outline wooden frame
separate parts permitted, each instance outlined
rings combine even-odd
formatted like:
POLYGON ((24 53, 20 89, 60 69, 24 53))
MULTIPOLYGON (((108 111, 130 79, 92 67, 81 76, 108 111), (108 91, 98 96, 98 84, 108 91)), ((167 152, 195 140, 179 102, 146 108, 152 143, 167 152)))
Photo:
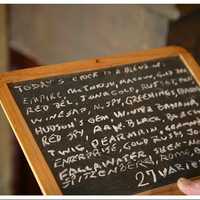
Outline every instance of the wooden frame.
MULTIPOLYGON (((54 76, 92 70, 114 66, 121 64, 133 63, 137 62, 141 62, 154 59, 164 58, 172 56, 180 56, 181 59, 187 67, 199 85, 200 83, 200 69, 197 64, 193 58, 185 49, 179 47, 175 47, 167 47, 156 49, 146 51, 138 53, 130 53, 125 55, 99 58, 80 61, 71 62, 62 64, 46 66, 39 67, 3 73, 0 76, 0 98, 1 104, 11 125, 31 168, 34 174, 43 193, 43 194, 54 195, 58 195, 62 194, 62 193, 47 163, 34 139, 34 138, 14 99, 9 90, 7 84, 22 81, 54 76)), ((178 190, 175 183, 170 185, 159 187, 152 190, 141 193, 139 194, 182 194, 178 190)))

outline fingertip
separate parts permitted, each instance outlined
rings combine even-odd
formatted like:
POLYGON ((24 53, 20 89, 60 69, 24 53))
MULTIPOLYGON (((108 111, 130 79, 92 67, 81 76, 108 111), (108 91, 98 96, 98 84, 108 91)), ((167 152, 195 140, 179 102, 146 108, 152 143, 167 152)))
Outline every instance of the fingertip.
POLYGON ((188 185, 191 181, 190 180, 183 177, 179 178, 177 182, 178 186, 186 185, 187 184, 188 185))
POLYGON ((180 190, 181 191, 186 194, 187 194, 187 188, 190 183, 190 180, 189 180, 185 178, 182 177, 178 179, 177 184, 177 185, 180 190))

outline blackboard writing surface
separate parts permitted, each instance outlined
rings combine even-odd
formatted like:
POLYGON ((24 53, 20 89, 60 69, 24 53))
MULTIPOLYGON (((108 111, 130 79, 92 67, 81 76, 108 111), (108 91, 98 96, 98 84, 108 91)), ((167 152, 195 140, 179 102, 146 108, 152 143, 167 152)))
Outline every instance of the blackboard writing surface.
POLYGON ((200 159, 200 139, 199 135, 200 117, 200 87, 180 57, 181 56, 170 56, 125 64, 119 64, 113 67, 109 65, 102 69, 97 69, 88 71, 33 79, 7 83, 8 88, 33 136, 60 189, 63 194, 135 194, 173 183, 180 177, 199 177, 200 159))

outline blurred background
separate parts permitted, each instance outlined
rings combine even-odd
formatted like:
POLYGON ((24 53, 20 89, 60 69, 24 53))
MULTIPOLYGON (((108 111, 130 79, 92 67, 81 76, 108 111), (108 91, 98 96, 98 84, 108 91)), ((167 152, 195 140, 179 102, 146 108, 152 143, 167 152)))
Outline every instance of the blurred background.
MULTIPOLYGON (((1 72, 11 70, 43 65, 66 62, 69 61, 123 53, 159 47, 167 45, 179 45, 189 50, 200 64, 200 5, 4 5, 0 4, 0 68, 1 72)), ((31 171, 14 135, 7 122, 4 115, 1 110, 0 115, 0 194, 41 194, 40 190, 33 176, 31 171)))

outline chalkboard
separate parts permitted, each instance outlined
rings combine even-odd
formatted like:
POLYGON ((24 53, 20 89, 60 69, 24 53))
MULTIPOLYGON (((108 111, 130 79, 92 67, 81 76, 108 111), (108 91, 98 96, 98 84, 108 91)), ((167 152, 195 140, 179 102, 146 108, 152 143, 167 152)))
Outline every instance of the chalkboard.
POLYGON ((150 190, 176 182, 179 177, 195 177, 200 176, 200 87, 179 55, 150 59, 145 61, 124 63, 93 70, 31 79, 23 81, 9 82, 7 84, 9 90, 46 162, 62 194, 134 194, 150 190))

